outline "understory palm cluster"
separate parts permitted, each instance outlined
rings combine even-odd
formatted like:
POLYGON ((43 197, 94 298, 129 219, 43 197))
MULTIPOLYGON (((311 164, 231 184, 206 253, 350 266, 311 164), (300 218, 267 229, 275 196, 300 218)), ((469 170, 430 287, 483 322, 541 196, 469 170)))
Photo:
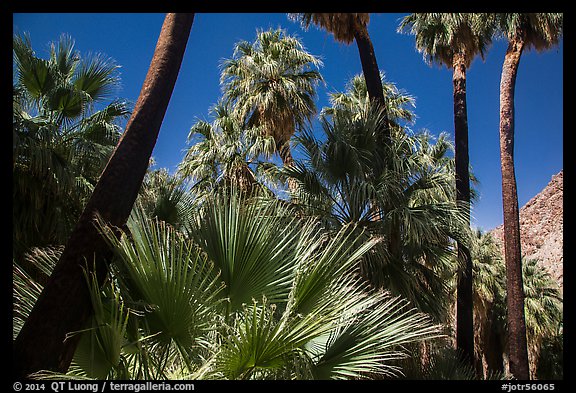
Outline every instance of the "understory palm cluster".
MULTIPOLYGON (((288 379, 301 378, 355 378, 397 376, 401 371, 392 361, 408 356, 404 345, 441 335, 441 329, 426 315, 417 311, 406 301, 385 291, 370 290, 360 276, 357 261, 377 243, 376 239, 366 240, 357 235, 354 226, 347 226, 330 236, 314 220, 294 218, 293 212, 279 202, 231 191, 220 195, 190 216, 190 220, 179 230, 157 219, 147 217, 142 210, 136 210, 119 239, 111 230, 103 229, 117 256, 108 283, 101 291, 93 286, 94 323, 83 334, 71 371, 72 375, 100 378, 288 379)), ((20 272, 22 289, 26 288, 25 273, 20 272)))

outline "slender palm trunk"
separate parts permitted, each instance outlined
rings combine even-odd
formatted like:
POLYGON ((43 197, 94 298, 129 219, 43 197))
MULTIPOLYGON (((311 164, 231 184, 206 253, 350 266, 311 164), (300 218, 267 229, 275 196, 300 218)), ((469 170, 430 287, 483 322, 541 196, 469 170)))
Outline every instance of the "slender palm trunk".
MULTIPOLYGON (((273 127, 279 127, 278 132, 274 136, 277 152, 282 161, 284 167, 294 166, 294 160, 291 152, 290 141, 291 136, 295 134, 295 124, 293 118, 289 116, 285 116, 273 127)), ((298 189, 298 185, 295 179, 290 176, 287 180, 288 188, 293 198, 295 198, 298 189)))
MULTIPOLYGON (((453 85, 455 144, 456 197, 458 203, 465 217, 466 225, 470 226, 470 199, 468 137, 467 109, 466 98, 466 68, 463 56, 456 54, 453 60, 453 85)), ((474 360, 474 344, 472 278, 472 261, 469 250, 461 242, 457 242, 458 257, 459 265, 457 280, 456 334, 456 345, 464 360, 472 364, 474 360)))
POLYGON ((371 101, 378 103, 384 112, 385 122, 385 128, 382 130, 384 141, 388 141, 390 137, 390 129, 387 111, 380 73, 373 45, 369 35, 368 30, 366 25, 356 21, 354 31, 354 36, 358 49, 364 77, 365 78, 368 95, 371 101))
POLYGON ((485 346, 483 349, 483 354, 485 362, 484 376, 487 377, 491 373, 504 373, 504 338, 499 335, 497 329, 491 328, 486 335, 485 346))
MULTIPOLYGON (((382 143, 386 145, 390 144, 391 134, 389 118, 377 60, 372 42, 366 25, 356 20, 354 28, 354 36, 358 49, 369 98, 372 102, 377 104, 383 112, 383 126, 380 134, 382 143)), ((399 223, 392 221, 388 243, 388 249, 393 259, 400 260, 402 251, 401 229, 399 223)), ((378 216, 385 214, 393 209, 393 206, 388 205, 383 207, 384 212, 379 212, 378 216)), ((389 162, 386 167, 391 170, 391 162, 389 162)))
MULTIPOLYGON (((279 146, 277 148, 278 153, 283 163, 283 166, 286 167, 294 165, 294 161, 293 157, 291 153, 290 143, 289 140, 283 143, 279 146)), ((293 197, 294 198, 298 189, 298 185, 295 179, 290 176, 287 180, 288 188, 293 197)))
POLYGON ((99 215, 109 224, 120 228, 125 224, 142 183, 178 74, 195 14, 167 14, 158 41, 151 63, 138 100, 124 133, 100 178, 74 230, 71 235, 59 261, 15 342, 13 366, 16 378, 23 378, 38 370, 67 371, 81 335, 72 333, 83 329, 92 312, 92 308, 84 270, 96 274, 100 286, 106 278, 111 252, 95 225, 95 215, 99 215))
POLYGON ((517 379, 529 379, 529 368, 524 310, 524 298, 522 272, 519 213, 514 163, 514 96, 516 76, 524 44, 522 40, 517 40, 509 43, 505 57, 502 72, 500 87, 500 150, 502 181, 503 216, 504 226, 504 251, 506 270, 507 303, 508 311, 509 363, 510 373, 517 379))

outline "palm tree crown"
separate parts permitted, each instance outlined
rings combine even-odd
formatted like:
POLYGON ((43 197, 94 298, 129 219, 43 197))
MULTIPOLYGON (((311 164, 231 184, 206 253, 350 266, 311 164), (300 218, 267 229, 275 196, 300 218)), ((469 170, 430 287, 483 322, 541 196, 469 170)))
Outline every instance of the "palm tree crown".
POLYGON ((213 122, 199 121, 192 126, 188 138, 191 144, 178 168, 179 175, 184 178, 189 178, 195 183, 194 187, 200 197, 204 191, 210 192, 220 185, 229 185, 233 184, 245 191, 250 192, 254 186, 259 185, 256 181, 256 174, 261 164, 260 158, 269 159, 275 151, 275 142, 273 138, 262 133, 260 127, 253 126, 249 127, 239 118, 238 114, 233 112, 230 106, 221 101, 212 108, 212 113, 215 118, 213 122))
POLYGON ((478 54, 483 58, 491 40, 490 31, 485 28, 485 19, 479 18, 474 14, 458 13, 413 13, 403 18, 398 30, 402 32, 407 32, 415 36, 417 50, 422 53, 427 63, 435 63, 452 68, 455 55, 461 56, 466 68, 470 67, 472 61, 478 54))
POLYGON ((370 18, 370 13, 301 13, 297 14, 293 13, 288 15, 290 19, 300 21, 303 27, 307 29, 310 25, 312 23, 332 33, 337 41, 349 44, 355 40, 355 31, 360 25, 365 27, 369 24, 370 18))
POLYGON ((498 14, 487 15, 487 19, 494 18, 496 30, 496 34, 505 38, 509 41, 523 40, 526 50, 534 49, 539 52, 550 48, 558 44, 562 35, 563 15, 560 13, 502 13, 498 14))
POLYGON ((322 63, 319 58, 307 52, 298 38, 287 34, 283 29, 265 31, 259 30, 255 42, 241 41, 235 45, 233 57, 223 62, 221 81, 223 88, 225 101, 232 104, 235 113, 250 126, 260 126, 265 134, 273 137, 276 143, 276 149, 285 165, 292 164, 292 158, 289 144, 291 136, 297 131, 309 125, 316 108, 314 100, 316 96, 316 85, 323 79, 317 69, 322 63))

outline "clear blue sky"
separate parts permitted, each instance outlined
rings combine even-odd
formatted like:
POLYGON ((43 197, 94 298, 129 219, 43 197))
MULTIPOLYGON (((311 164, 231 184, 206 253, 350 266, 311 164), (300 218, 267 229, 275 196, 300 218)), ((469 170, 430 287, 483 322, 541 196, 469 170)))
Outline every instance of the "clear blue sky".
MULTIPOLYGON (((244 13, 201 13, 196 15, 180 73, 153 155, 158 165, 173 171, 182 158, 189 129, 199 118, 209 120, 208 110, 221 96, 219 81, 221 60, 232 56, 233 45, 240 40, 254 41, 257 28, 285 28, 288 33, 298 35, 309 52, 322 58, 324 65, 320 70, 327 84, 318 88, 318 109, 327 106, 328 92, 343 91, 347 81, 361 70, 357 47, 338 43, 327 33, 314 27, 304 32, 299 24, 288 20, 286 14, 244 13)), ((547 185, 553 175, 563 169, 563 41, 560 46, 544 53, 528 52, 522 56, 516 86, 516 137, 515 156, 520 207, 547 185)), ((75 38, 77 49, 83 54, 98 52, 113 58, 120 66, 122 86, 117 96, 135 103, 150 62, 164 17, 164 14, 22 13, 13 15, 13 28, 16 33, 28 32, 37 55, 43 57, 48 56, 48 42, 57 40, 62 32, 75 38)), ((499 118, 499 87, 501 67, 506 47, 504 41, 495 41, 483 61, 477 58, 468 71, 467 77, 470 160, 474 172, 480 181, 480 200, 472 207, 473 225, 489 230, 502 223, 501 181, 498 128, 499 118)), ((411 128, 417 130, 424 128, 437 135, 444 130, 453 136, 453 116, 451 70, 427 65, 414 47, 414 37, 395 32, 403 14, 372 14, 369 29, 380 69, 385 72, 388 80, 415 97, 417 121, 411 128)))

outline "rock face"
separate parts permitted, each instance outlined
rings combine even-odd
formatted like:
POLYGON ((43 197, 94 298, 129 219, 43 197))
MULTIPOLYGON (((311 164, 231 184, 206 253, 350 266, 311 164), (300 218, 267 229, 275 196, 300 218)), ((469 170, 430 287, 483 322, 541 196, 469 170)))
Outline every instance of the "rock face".
MULTIPOLYGON (((538 259, 541 265, 548 270, 551 275, 558 283, 563 293, 563 170, 554 175, 547 186, 520 209, 521 252, 525 259, 538 259)), ((491 232, 497 243, 503 248, 503 225, 499 225, 491 232)))

